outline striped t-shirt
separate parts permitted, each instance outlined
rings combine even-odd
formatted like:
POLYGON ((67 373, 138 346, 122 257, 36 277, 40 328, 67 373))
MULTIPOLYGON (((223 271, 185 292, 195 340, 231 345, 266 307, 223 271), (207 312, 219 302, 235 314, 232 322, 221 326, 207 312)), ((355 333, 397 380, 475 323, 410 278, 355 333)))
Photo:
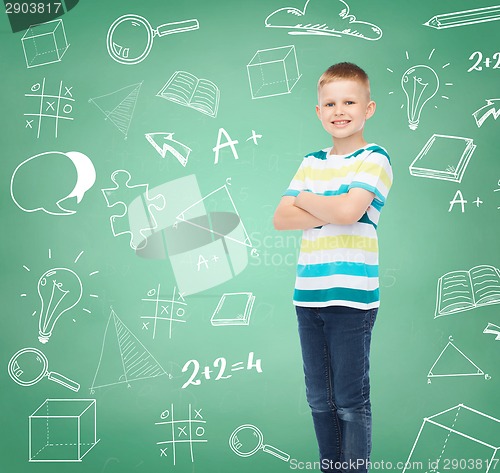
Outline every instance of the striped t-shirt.
POLYGON ((330 155, 331 148, 308 154, 303 160, 284 196, 297 196, 300 191, 312 192, 318 195, 332 196, 346 193, 353 188, 362 188, 372 192, 375 196, 368 210, 356 223, 349 225, 328 224, 303 231, 293 301, 294 305, 310 307, 323 307, 335 305, 352 307, 365 310, 379 306, 378 256, 377 227, 381 210, 385 203, 393 178, 390 160, 386 150, 375 144, 370 144, 349 155, 330 155))

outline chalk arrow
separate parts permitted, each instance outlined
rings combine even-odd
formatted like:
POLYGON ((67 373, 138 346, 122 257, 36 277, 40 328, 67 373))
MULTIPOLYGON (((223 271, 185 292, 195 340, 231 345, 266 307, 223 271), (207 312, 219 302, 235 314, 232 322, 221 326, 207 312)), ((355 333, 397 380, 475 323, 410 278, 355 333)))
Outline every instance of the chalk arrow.
POLYGON ((146 138, 159 154, 164 159, 169 151, 184 167, 186 166, 191 149, 185 145, 173 139, 173 133, 159 132, 157 133, 149 133, 145 134, 146 138))
POLYGON ((500 327, 494 324, 490 323, 489 322, 487 326, 484 330, 483 333, 486 334, 491 334, 496 335, 495 341, 496 340, 500 340, 500 327))
POLYGON ((476 111, 472 114, 474 117, 477 125, 479 128, 490 115, 496 120, 500 114, 500 99, 498 98, 496 99, 486 99, 487 104, 476 111))

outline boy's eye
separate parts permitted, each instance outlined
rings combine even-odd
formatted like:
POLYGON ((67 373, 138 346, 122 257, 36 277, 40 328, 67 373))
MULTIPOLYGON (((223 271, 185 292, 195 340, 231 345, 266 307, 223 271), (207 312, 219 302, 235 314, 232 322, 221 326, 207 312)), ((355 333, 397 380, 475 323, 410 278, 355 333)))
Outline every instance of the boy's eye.
POLYGON ((331 107, 335 105, 332 103, 326 103, 325 107, 326 106, 327 107, 331 107))
POLYGON ((352 101, 346 101, 346 103, 345 101, 346 105, 351 105, 355 103, 352 101))

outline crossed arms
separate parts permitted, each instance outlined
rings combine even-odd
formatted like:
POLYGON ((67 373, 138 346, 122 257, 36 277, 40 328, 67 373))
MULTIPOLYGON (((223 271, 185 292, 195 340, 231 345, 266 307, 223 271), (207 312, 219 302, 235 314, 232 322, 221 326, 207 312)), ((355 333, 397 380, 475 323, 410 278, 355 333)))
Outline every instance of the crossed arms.
POLYGON ((344 194, 332 196, 323 196, 314 194, 310 192, 300 192, 297 197, 289 196, 283 196, 274 214, 273 223, 276 230, 302 230, 324 225, 330 223, 344 225, 352 224, 358 221, 366 211, 375 197, 373 193, 361 188, 353 188, 344 194))

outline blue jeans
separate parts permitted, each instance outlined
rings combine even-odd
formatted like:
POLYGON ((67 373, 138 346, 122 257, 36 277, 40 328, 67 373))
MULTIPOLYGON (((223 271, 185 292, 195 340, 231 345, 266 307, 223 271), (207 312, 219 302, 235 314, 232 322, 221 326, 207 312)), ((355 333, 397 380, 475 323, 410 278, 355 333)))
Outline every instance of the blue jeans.
POLYGON ((369 372, 369 358, 371 335, 378 309, 362 310, 348 307, 338 306, 311 308, 296 306, 306 386, 306 395, 311 411, 318 444, 321 462, 321 471, 326 472, 367 471, 371 448, 371 414, 369 372))

